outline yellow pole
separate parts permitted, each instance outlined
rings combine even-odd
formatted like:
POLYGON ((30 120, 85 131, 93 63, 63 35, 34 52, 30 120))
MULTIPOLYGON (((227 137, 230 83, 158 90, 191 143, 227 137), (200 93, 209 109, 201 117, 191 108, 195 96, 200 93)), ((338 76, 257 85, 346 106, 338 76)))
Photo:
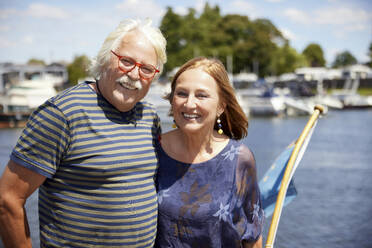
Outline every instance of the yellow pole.
POLYGON ((274 242, 276 234, 277 226, 278 226, 282 208, 284 200, 288 186, 291 173, 292 169, 297 158, 299 152, 306 138, 314 124, 317 119, 324 110, 322 106, 316 105, 314 108, 314 112, 307 123, 299 138, 296 143, 293 151, 288 162, 286 169, 284 173, 279 192, 277 198, 269 230, 268 235, 266 242, 265 248, 274 248, 274 242))

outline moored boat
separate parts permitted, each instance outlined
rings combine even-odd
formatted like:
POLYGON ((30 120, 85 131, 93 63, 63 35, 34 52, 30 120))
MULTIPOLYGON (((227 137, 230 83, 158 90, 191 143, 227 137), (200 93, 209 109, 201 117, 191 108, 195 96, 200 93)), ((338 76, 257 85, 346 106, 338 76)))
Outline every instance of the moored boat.
POLYGON ((19 128, 24 127, 32 111, 48 99, 54 96, 57 92, 55 88, 61 88, 67 78, 67 73, 64 67, 48 66, 50 67, 13 65, 1 64, 0 69, 0 128, 19 128))

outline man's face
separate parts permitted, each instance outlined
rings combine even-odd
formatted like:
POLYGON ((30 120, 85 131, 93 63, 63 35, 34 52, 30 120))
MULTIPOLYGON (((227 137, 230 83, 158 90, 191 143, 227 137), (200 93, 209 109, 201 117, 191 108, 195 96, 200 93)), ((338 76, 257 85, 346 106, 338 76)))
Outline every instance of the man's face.
MULTIPOLYGON (((140 77, 140 68, 136 65, 133 70, 126 73, 118 68, 118 57, 111 53, 111 57, 110 62, 105 69, 99 82, 100 90, 105 98, 117 109, 122 112, 126 112, 132 109, 137 102, 144 98, 148 91, 153 77, 149 78, 140 77)), ((139 63, 139 64, 150 65, 157 67, 157 56, 154 47, 140 31, 135 30, 128 33, 124 36, 120 45, 114 52, 119 55, 129 58, 139 63)))

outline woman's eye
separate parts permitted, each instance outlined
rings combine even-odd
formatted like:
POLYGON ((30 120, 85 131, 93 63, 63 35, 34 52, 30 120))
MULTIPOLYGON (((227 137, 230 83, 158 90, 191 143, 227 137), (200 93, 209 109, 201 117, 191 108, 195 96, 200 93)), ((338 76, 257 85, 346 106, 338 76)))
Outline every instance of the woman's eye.
POLYGON ((176 92, 176 95, 182 97, 188 96, 187 95, 187 93, 185 92, 179 91, 181 92, 176 92))
POLYGON ((197 97, 200 98, 206 98, 209 96, 205 94, 198 94, 197 97))

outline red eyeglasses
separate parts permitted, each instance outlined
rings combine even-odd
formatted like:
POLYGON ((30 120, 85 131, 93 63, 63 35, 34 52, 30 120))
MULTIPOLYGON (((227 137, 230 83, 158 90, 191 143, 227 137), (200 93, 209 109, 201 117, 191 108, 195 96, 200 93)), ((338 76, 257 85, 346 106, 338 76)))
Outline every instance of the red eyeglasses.
POLYGON ((139 76, 144 79, 148 79, 153 78, 155 74, 159 72, 160 71, 153 66, 149 64, 142 64, 129 57, 125 56, 118 55, 118 54, 111 50, 111 51, 118 59, 118 68, 125 73, 127 73, 131 71, 137 66, 139 67, 139 76))

